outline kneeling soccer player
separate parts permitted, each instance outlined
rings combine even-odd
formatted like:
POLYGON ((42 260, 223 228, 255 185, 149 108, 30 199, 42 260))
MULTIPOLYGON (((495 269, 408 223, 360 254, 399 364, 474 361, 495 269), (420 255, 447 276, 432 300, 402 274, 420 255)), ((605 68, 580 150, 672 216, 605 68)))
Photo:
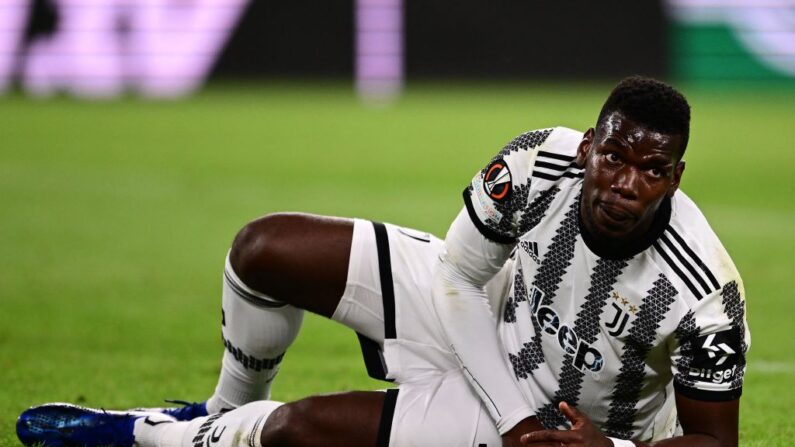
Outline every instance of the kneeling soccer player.
POLYGON ((152 412, 102 412, 62 405, 37 406, 21 415, 17 430, 23 442, 50 445, 234 446, 303 445, 584 445, 737 446, 739 403, 749 342, 742 282, 729 256, 694 203, 679 188, 689 134, 690 107, 682 95, 664 83, 644 78, 627 78, 610 93, 593 128, 583 133, 560 127, 521 134, 501 150, 464 191, 465 206, 453 222, 443 243, 430 235, 392 225, 290 214, 271 215, 248 224, 237 236, 226 262, 223 299, 225 351, 221 376, 214 395, 204 404, 152 412), (303 308, 338 321, 359 332, 368 372, 400 384, 397 390, 312 397, 283 405, 265 400, 285 350, 297 335, 303 308))

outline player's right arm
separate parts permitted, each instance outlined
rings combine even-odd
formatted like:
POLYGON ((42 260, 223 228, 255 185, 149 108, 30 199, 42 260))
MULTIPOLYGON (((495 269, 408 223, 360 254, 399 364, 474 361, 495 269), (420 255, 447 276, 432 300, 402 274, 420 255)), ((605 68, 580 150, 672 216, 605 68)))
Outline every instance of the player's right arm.
POLYGON ((515 139, 477 175, 464 193, 465 206, 450 227, 445 240, 445 249, 440 258, 434 278, 433 293, 434 303, 443 330, 467 378, 494 420, 497 428, 507 445, 517 445, 521 434, 542 428, 535 418, 535 405, 520 389, 498 337, 495 317, 492 313, 483 287, 500 269, 510 255, 519 238, 521 214, 528 202, 531 170, 539 147, 551 131, 541 131, 524 134, 515 139))
POLYGON ((451 226, 445 242, 445 249, 439 260, 433 286, 434 304, 447 339, 467 378, 494 420, 502 436, 521 421, 535 415, 534 406, 524 398, 514 376, 506 364, 507 355, 502 348, 497 334, 495 318, 491 310, 484 286, 507 259, 512 249, 510 245, 494 243, 483 237, 470 221, 466 211, 462 211, 451 226))

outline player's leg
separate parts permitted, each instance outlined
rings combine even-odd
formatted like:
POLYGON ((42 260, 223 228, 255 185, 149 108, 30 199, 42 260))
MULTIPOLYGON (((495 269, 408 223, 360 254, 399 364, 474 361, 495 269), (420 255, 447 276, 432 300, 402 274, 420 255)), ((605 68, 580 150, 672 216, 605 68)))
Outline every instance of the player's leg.
POLYGON ((367 262, 378 262, 375 254, 362 261, 363 253, 375 252, 374 224, 365 221, 298 214, 274 214, 255 220, 244 227, 236 237, 226 263, 224 276, 222 332, 226 349, 223 359, 221 375, 214 395, 207 401, 207 410, 211 413, 269 397, 270 384, 277 372, 284 353, 297 335, 302 319, 302 308, 340 321, 377 342, 383 339, 383 323, 380 287, 370 270, 379 271, 377 266, 361 266, 367 262), (351 306, 352 296, 367 303, 351 306), (334 318, 338 309, 346 318, 334 318), (344 305, 340 306, 341 297, 346 297, 344 305))
POLYGON ((260 440, 263 447, 272 446, 364 446, 368 447, 388 445, 390 428, 398 390, 394 389, 386 392, 374 391, 365 392, 361 391, 311 397, 287 404, 274 411, 265 423, 260 435, 260 440))
POLYGON ((500 445, 501 439, 492 420, 460 371, 452 370, 442 374, 431 374, 420 380, 386 392, 354 392, 312 397, 286 404, 270 401, 256 401, 227 412, 180 422, 160 413, 129 413, 87 409, 61 404, 52 404, 27 410, 17 423, 19 438, 27 445, 82 445, 91 446, 112 445, 124 447, 189 447, 210 445, 218 447, 316 446, 391 446, 426 445, 431 446, 500 445))
POLYGON ((345 289, 354 227, 354 220, 348 219, 292 213, 280 213, 266 216, 250 222, 237 234, 229 254, 229 260, 232 268, 242 282, 250 288, 275 300, 328 317, 332 316, 345 289))
POLYGON ((114 412, 78 407, 66 404, 50 404, 30 409, 23 413, 17 424, 18 437, 26 445, 60 446, 69 445, 133 447, 193 447, 197 445, 221 447, 314 446, 387 446, 396 395, 394 390, 387 392, 354 392, 312 397, 286 404, 272 401, 256 401, 227 412, 195 418, 189 421, 177 421, 162 413, 114 412))
MULTIPOLYGON (((196 445, 211 445, 215 447, 330 446, 372 447, 377 445, 386 392, 355 392, 311 397, 285 404, 269 401, 252 402, 230 411, 183 422, 163 422, 153 425, 142 418, 135 422, 134 433, 135 443, 141 447, 192 447, 196 445)), ((391 425, 391 412, 388 419, 391 425)))
MULTIPOLYGON (((384 378, 388 365, 394 379, 408 379, 402 372, 440 367, 444 362, 428 364, 387 364, 382 351, 387 331, 390 338, 410 338, 414 347, 431 345, 430 355, 447 349, 436 331, 430 302, 430 282, 432 266, 443 243, 430 235, 409 229, 365 221, 294 214, 275 214, 253 221, 238 233, 226 263, 224 276, 222 333, 225 347, 221 374, 214 395, 204 404, 194 405, 172 414, 182 420, 240 406, 251 401, 269 399, 269 389, 285 351, 298 333, 302 317, 302 307, 333 319, 359 332, 368 373, 375 378, 384 378)), ((495 310, 506 286, 489 287, 496 291, 495 310)), ((509 283, 509 274, 497 275, 492 283, 509 283)), ((458 365, 451 357, 447 363, 452 368, 458 365)), ((427 358, 423 354, 406 358, 427 358)))
MULTIPOLYGON (((435 326, 434 321, 425 321, 433 314, 429 298, 432 267, 442 242, 428 234, 404 228, 364 221, 295 214, 275 214, 251 222, 236 237, 225 268, 224 281, 222 330, 226 349, 220 378, 215 393, 207 403, 207 410, 212 413, 268 398, 270 385, 285 351, 298 333, 304 308, 333 319, 351 328, 360 334, 368 372, 374 377, 383 378, 385 374, 382 350, 387 329, 391 327, 390 338, 408 337, 422 345, 434 345, 433 352, 446 348, 437 331, 427 330, 435 326), (391 310, 385 316, 385 306, 391 310)), ((395 371, 411 369, 412 365, 393 365, 395 371)))
POLYGON ((250 403, 233 410, 184 422, 174 422, 148 423, 145 418, 140 418, 135 422, 134 433, 135 442, 141 447, 192 447, 196 445, 211 445, 216 447, 327 446, 373 447, 387 445, 397 390, 387 392, 353 392, 311 397, 285 404, 271 401, 259 401, 250 403))

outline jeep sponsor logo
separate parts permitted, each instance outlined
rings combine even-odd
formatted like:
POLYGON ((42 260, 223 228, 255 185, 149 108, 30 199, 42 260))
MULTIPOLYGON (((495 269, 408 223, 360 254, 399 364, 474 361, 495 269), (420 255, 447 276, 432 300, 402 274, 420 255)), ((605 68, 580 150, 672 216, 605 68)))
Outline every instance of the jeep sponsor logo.
POLYGON ((599 372, 604 365, 604 358, 600 352, 589 344, 580 339, 572 327, 567 324, 561 324, 558 314, 550 307, 540 305, 543 294, 538 288, 534 288, 531 295, 531 316, 541 329, 544 334, 555 336, 560 347, 568 354, 574 357, 573 365, 583 371, 599 372))

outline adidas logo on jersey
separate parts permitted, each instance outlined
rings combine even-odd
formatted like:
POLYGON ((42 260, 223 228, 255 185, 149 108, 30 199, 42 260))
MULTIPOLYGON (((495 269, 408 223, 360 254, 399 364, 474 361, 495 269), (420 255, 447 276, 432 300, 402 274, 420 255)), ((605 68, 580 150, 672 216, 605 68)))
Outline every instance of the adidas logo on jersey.
POLYGON ((537 263, 541 263, 539 258, 539 254, 538 243, 534 241, 523 241, 519 243, 521 247, 526 254, 537 263))

